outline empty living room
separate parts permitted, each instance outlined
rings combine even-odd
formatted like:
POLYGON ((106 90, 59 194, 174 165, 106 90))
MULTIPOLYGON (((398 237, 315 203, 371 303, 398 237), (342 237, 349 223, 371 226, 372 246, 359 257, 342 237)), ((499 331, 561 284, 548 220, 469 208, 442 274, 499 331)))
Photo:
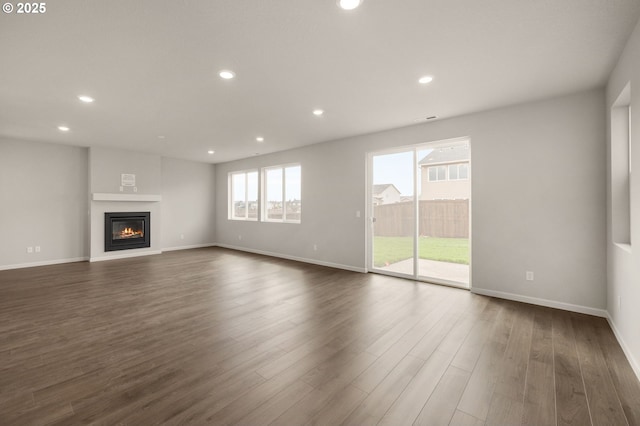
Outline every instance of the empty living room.
POLYGON ((0 30, 0 425, 473 425, 640 426, 640 174, 640 96, 640 2, 636 0, 489 1, 457 0, 172 0, 73 0, 27 3, 3 0, 0 30))

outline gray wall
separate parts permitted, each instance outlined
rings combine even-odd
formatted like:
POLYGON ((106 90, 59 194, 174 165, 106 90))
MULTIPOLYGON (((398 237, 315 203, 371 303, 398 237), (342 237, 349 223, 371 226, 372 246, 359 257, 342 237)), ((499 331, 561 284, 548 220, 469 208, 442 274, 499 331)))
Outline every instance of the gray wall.
POLYGON ((291 258, 304 259, 349 269, 364 270, 365 264, 365 176, 364 172, 366 161, 364 152, 358 142, 360 138, 339 143, 331 142, 318 144, 303 148, 216 165, 216 240, 218 244, 274 254, 291 258), (287 164, 300 163, 302 167, 302 220, 301 224, 233 221, 228 220, 227 204, 228 184, 227 174, 232 171, 287 164), (358 210, 362 213, 360 218, 355 217, 358 210), (317 251, 312 250, 315 243, 317 251))
MULTIPOLYGON (((640 198, 638 188, 640 188, 640 177, 638 171, 640 167, 640 99, 640 30, 640 22, 636 27, 609 81, 607 88, 607 116, 610 117, 610 108, 627 83, 631 82, 631 156, 632 170, 636 171, 631 177, 631 250, 628 251, 613 243, 612 234, 611 170, 609 170, 608 203, 608 218, 607 222, 608 238, 607 246, 608 254, 608 298, 607 309, 618 339, 640 378, 640 311, 637 306, 640 302, 640 227, 638 220, 640 216, 640 198)), ((611 159, 611 141, 609 137, 608 144, 608 165, 611 159)))
POLYGON ((67 146, 0 139, 0 234, 2 238, 0 245, 0 268, 23 264, 32 265, 56 261, 79 260, 87 256, 88 248, 88 193, 87 149, 67 146), (26 254, 26 246, 41 246, 41 253, 26 254))
POLYGON ((161 159, 159 155, 130 151, 97 147, 91 147, 90 152, 90 193, 135 193, 132 187, 124 186, 122 192, 119 189, 121 181, 121 174, 135 174, 137 194, 160 194, 162 185, 161 176, 161 159))
POLYGON ((162 250, 177 248, 211 245, 215 242, 215 165, 168 158, 162 158, 161 163, 162 189, 162 250))
POLYGON ((474 290, 500 295, 515 295, 525 298, 558 302, 566 307, 585 307, 599 312, 606 307, 605 260, 606 187, 605 182, 605 104, 603 90, 596 90, 573 95, 368 135, 360 136, 218 165, 216 169, 216 230, 218 244, 362 270, 366 268, 366 157, 368 152, 394 147, 467 136, 471 139, 472 165, 472 283, 474 290), (232 171, 283 164, 298 162, 302 165, 303 193, 302 224, 227 221, 227 174, 232 171), (535 282, 525 282, 525 270, 535 271, 535 282), (356 218, 356 211, 364 212, 361 218, 356 218))

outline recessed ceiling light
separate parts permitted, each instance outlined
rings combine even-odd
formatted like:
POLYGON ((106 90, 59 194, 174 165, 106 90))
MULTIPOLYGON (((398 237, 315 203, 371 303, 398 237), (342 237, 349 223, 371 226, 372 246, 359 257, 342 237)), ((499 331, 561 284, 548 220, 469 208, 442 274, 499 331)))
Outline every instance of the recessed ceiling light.
POLYGON ((85 103, 90 103, 94 102, 94 98, 91 97, 86 95, 82 95, 78 96, 78 98, 79 100, 85 103))
POLYGON ((70 128, 66 126, 58 126, 58 129, 63 132, 66 132, 70 130, 70 128))
POLYGON ((338 4, 342 9, 347 10, 352 10, 358 7, 362 2, 362 0, 338 0, 338 4))
POLYGON ((256 140, 258 142, 262 142, 264 141, 264 137, 257 137, 256 140))
POLYGON ((318 116, 322 116, 324 112, 322 109, 315 109, 313 112, 314 115, 318 116))
POLYGON ((431 76, 423 76, 417 81, 421 84, 427 84, 433 81, 433 77, 431 76))
POLYGON ((227 70, 223 70, 219 72, 219 76, 224 79, 232 79, 235 77, 235 73, 233 71, 227 70))
POLYGON ((159 139, 164 139, 167 137, 163 135, 159 135, 158 138, 159 139))
POLYGON ((213 150, 209 150, 207 151, 209 155, 211 155, 215 153, 215 151, 213 150))

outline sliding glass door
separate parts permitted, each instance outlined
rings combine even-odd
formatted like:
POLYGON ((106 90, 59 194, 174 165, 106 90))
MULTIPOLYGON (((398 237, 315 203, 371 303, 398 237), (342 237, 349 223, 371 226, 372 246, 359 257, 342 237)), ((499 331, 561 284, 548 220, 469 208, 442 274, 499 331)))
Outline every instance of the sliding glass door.
POLYGON ((369 234, 370 247, 370 269, 376 272, 457 286, 469 287, 470 243, 470 200, 471 196, 470 173, 471 161, 469 141, 465 139, 418 145, 397 150, 372 153, 369 157, 370 173, 370 210, 371 226, 369 234))
POLYGON ((385 271, 389 271, 403 274, 414 275, 415 271, 414 240, 416 223, 414 219, 413 202, 415 191, 415 175, 413 171, 415 162, 414 154, 411 150, 392 153, 375 155, 372 157, 374 182, 371 189, 372 195, 371 199, 373 215, 373 237, 371 241, 373 246, 373 268, 385 271))

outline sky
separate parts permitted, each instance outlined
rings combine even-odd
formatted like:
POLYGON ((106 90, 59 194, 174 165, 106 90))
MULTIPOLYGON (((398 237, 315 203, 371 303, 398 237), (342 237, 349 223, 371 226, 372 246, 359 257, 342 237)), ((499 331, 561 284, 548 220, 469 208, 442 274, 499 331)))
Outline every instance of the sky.
MULTIPOLYGON (((390 154, 377 155, 373 157, 373 184, 394 184, 403 196, 412 196, 414 192, 413 189, 413 150, 405 152, 390 154)), ((419 162, 433 150, 431 149, 426 149, 422 150, 418 150, 417 158, 419 162)), ((417 183, 420 184, 420 178, 417 183)))

